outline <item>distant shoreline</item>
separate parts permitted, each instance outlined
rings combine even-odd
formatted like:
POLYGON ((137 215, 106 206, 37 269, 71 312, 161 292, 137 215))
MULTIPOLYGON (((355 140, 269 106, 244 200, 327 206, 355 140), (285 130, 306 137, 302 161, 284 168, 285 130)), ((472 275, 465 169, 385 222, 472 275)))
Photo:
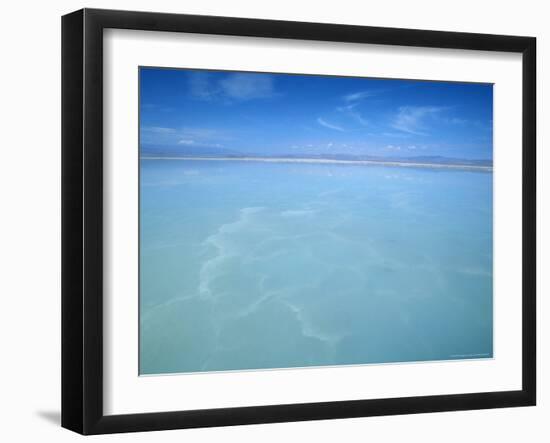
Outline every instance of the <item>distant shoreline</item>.
POLYGON ((192 161, 240 161, 255 162, 278 163, 298 163, 321 164, 338 164, 361 165, 373 165, 386 166, 409 167, 436 168, 470 170, 488 172, 492 172, 493 166, 472 165, 462 164, 422 163, 398 161, 359 160, 318 159, 314 158, 287 158, 249 157, 150 157, 146 157, 140 157, 140 160, 169 160, 192 161))

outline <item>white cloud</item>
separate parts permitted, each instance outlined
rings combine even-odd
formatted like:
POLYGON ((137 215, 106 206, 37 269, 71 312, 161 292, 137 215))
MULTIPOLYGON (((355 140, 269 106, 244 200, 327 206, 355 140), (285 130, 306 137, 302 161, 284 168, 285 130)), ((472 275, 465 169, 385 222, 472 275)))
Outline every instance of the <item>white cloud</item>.
POLYGON ((352 103, 352 104, 336 107, 337 111, 341 112, 345 112, 353 110, 358 104, 359 103, 352 103))
POLYGON ((228 140, 229 138, 227 135, 215 129, 208 128, 194 127, 183 127, 178 133, 182 138, 186 138, 195 140, 228 140))
POLYGON ((464 119, 456 117, 454 117, 448 120, 452 124, 456 124, 460 125, 468 123, 466 119, 464 119))
POLYGON ((353 112, 353 111, 348 114, 354 119, 361 125, 363 126, 367 126, 369 125, 369 121, 367 119, 363 118, 361 114, 357 112, 353 112))
POLYGON ((344 132, 344 129, 341 127, 337 125, 326 121, 320 117, 317 120, 317 121, 320 125, 329 129, 335 130, 337 131, 344 132))
POLYGON ((177 141, 178 146, 179 145, 185 146, 202 147, 215 147, 219 148, 223 147, 223 145, 219 143, 214 143, 206 141, 204 142, 198 142, 194 140, 184 139, 177 141))
POLYGON ((341 112, 349 116, 358 123, 362 126, 368 126, 369 124, 368 120, 362 117, 362 115, 357 111, 353 109, 359 104, 357 103, 353 103, 348 105, 337 107, 337 111, 341 112))
POLYGON ((142 131, 148 132, 156 134, 172 134, 177 132, 176 129, 168 127, 144 127, 143 126, 142 131))
POLYGON ((272 76, 265 74, 254 74, 244 73, 228 74, 219 80, 214 76, 209 73, 191 73, 189 79, 189 86, 191 94, 196 98, 204 100, 212 100, 216 99, 229 100, 237 100, 241 101, 273 97, 275 93, 272 76))
POLYGON ((245 100, 270 97, 274 95, 273 80, 271 76, 264 74, 234 74, 225 78, 220 82, 223 92, 230 98, 241 100, 245 100))
POLYGON ((376 94, 372 91, 358 91, 360 92, 351 93, 344 96, 343 95, 343 99, 347 102, 354 102, 359 101, 372 96, 376 94))
POLYGON ((427 135, 426 130, 426 120, 431 117, 435 116, 445 109, 444 107, 426 106, 422 106, 418 107, 414 106, 406 106, 400 107, 391 125, 394 129, 415 135, 427 135))
MULTIPOLYGON (((401 139, 410 137, 410 134, 401 133, 397 132, 383 132, 382 135, 386 137, 399 138, 401 139)), ((372 134, 370 135, 374 135, 376 134, 372 134)))
POLYGON ((222 142, 232 140, 232 137, 228 134, 215 129, 208 128, 186 127, 181 128, 159 127, 148 127, 146 126, 141 128, 140 135, 142 144, 153 144, 163 146, 173 145, 203 147, 222 147, 222 142))
POLYGON ((209 100, 214 98, 217 94, 217 87, 211 82, 207 73, 194 72, 189 74, 189 86, 191 94, 195 97, 205 100, 209 100))

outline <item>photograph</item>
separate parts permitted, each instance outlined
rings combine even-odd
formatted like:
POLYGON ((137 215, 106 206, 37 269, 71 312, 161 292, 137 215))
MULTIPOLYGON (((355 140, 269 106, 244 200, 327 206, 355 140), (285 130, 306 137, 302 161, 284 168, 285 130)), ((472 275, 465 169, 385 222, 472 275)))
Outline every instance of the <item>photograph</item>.
POLYGON ((336 76, 301 73, 246 72, 147 66, 139 66, 139 255, 139 376, 229 371, 274 370, 382 364, 408 364, 494 358, 493 319, 493 84, 486 83, 336 76))

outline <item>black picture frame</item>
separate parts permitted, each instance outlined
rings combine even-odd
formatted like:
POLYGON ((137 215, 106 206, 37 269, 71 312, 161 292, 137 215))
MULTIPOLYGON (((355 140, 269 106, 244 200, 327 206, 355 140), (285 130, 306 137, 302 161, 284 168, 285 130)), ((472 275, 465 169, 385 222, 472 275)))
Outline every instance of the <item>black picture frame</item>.
POLYGON ((524 406, 536 405, 536 102, 536 38, 525 37, 371 27, 205 16, 84 9, 63 16, 62 21, 62 426, 82 434, 97 434, 309 420, 524 406), (121 415, 103 415, 103 302, 102 298, 103 266, 103 147, 103 30, 108 28, 324 41, 507 52, 522 54, 523 75, 522 120, 523 187, 522 278, 522 389, 515 391, 466 393, 460 394, 262 406, 121 415))

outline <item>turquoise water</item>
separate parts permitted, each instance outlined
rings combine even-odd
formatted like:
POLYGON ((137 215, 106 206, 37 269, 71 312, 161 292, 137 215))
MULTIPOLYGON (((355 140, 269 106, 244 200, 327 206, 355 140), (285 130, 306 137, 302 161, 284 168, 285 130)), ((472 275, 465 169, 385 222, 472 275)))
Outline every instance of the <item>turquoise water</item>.
POLYGON ((151 374, 462 359, 493 357, 492 251, 492 173, 444 169, 350 165, 142 159, 141 164, 140 195, 140 374, 151 374))

